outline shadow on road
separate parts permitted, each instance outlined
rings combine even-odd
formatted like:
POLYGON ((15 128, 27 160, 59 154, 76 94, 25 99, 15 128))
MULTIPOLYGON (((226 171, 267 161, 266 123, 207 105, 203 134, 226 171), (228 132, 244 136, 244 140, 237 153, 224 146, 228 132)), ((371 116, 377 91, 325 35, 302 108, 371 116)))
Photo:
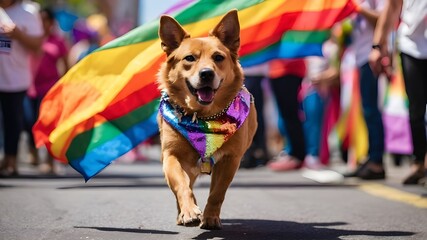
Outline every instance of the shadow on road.
MULTIPOLYGON (((231 184, 230 188, 276 188, 280 189, 293 188, 345 188, 357 187, 359 185, 351 184, 321 184, 313 183, 315 184, 299 183, 259 183, 248 182, 244 183, 231 184)), ((157 183, 149 182, 145 183, 143 182, 139 182, 135 184, 128 184, 130 183, 123 184, 119 183, 115 184, 109 184, 95 183, 91 185, 86 184, 57 188, 60 189, 73 189, 110 188, 122 188, 126 189, 131 188, 155 188, 168 187, 166 182, 157 183)), ((210 183, 201 183, 193 188, 210 188, 210 183)))
MULTIPOLYGON (((226 219, 222 221, 224 229, 208 231, 200 229, 201 233, 191 239, 239 239, 252 240, 267 239, 271 240, 278 239, 298 239, 302 240, 306 239, 314 240, 318 239, 337 240, 341 239, 346 236, 385 237, 399 237, 415 235, 417 233, 402 231, 378 231, 358 230, 336 229, 331 227, 338 226, 348 225, 348 223, 342 222, 314 223, 302 223, 286 221, 263 220, 245 219, 226 219)), ((93 227, 84 226, 76 226, 73 228, 86 229, 91 229, 100 231, 115 232, 137 233, 146 234, 158 234, 159 238, 163 239, 161 235, 179 235, 179 232, 138 228, 93 227)))
MULTIPOLYGON (((68 175, 64 176, 51 174, 40 174, 36 173, 38 174, 24 174, 16 176, 0 176, 0 179, 21 179, 25 180, 30 179, 40 180, 47 179, 76 179, 80 180, 84 178, 80 175, 68 175)), ((156 178, 163 178, 165 177, 161 174, 155 174, 151 175, 143 174, 101 174, 96 176, 96 179, 123 179, 156 178)))
POLYGON ((134 233, 153 234, 160 234, 173 235, 180 234, 177 232, 168 231, 158 230, 147 229, 137 228, 124 228, 104 227, 96 227, 78 226, 74 226, 74 228, 83 229, 92 229, 101 231, 114 232, 121 232, 134 233))
POLYGON ((223 229, 219 231, 210 231, 204 232, 192 239, 246 239, 250 240, 269 239, 273 240, 274 239, 326 239, 330 240, 339 239, 344 236, 371 236, 380 237, 403 236, 411 236, 416 234, 412 232, 396 231, 375 231, 353 230, 338 229, 330 228, 334 226, 349 225, 344 222, 316 223, 301 223, 285 221, 261 220, 239 219, 226 219, 222 221, 223 225, 223 229))

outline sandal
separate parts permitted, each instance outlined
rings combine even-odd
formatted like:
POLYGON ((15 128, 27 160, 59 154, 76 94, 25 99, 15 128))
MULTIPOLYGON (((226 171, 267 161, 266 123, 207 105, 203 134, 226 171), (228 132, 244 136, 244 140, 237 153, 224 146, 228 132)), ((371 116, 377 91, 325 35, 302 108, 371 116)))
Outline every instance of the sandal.
POLYGON ((424 168, 422 164, 419 164, 416 168, 409 176, 404 179, 403 184, 406 185, 415 185, 419 183, 419 181, 425 177, 426 177, 426 174, 424 168))

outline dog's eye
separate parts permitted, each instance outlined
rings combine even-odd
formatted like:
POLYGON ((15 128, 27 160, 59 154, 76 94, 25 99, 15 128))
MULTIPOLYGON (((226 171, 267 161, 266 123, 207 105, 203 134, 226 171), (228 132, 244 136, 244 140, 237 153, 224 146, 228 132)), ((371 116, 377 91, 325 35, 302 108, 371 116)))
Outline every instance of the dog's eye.
POLYGON ((193 55, 189 55, 183 58, 185 59, 185 60, 189 62, 191 62, 195 61, 195 57, 193 55))
POLYGON ((213 58, 215 62, 220 62, 224 60, 224 56, 217 54, 219 55, 214 55, 213 58))

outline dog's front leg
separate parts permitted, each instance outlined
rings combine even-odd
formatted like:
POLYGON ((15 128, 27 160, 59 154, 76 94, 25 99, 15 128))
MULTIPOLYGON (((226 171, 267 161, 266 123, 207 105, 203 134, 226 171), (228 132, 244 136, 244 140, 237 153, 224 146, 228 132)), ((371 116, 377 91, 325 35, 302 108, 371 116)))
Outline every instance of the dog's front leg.
POLYGON ((178 225, 193 226, 198 226, 200 222, 201 216, 201 211, 197 205, 195 197, 193 193, 193 185, 198 174, 198 172, 196 168, 190 164, 183 161, 180 162, 176 156, 172 155, 165 154, 163 161, 163 170, 165 174, 165 177, 170 188, 173 192, 176 198, 177 202, 178 212, 177 223, 178 225))
POLYGON ((222 229, 222 226, 220 218, 220 213, 222 204, 225 198, 226 191, 231 183, 236 172, 239 166, 240 159, 235 159, 231 157, 224 157, 215 164, 213 168, 211 181, 210 192, 206 207, 205 208, 201 225, 199 226, 203 229, 222 229))

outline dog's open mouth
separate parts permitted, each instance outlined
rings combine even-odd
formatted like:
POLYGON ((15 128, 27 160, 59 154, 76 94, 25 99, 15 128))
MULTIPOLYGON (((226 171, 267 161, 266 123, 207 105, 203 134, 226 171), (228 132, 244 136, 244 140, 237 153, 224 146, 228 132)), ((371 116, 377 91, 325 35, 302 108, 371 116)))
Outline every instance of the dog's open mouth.
POLYGON ((189 82, 187 80, 187 85, 190 91, 193 95, 197 97, 197 101, 201 104, 203 105, 207 105, 213 102, 216 91, 217 90, 210 87, 204 87, 197 89, 193 88, 189 82))

